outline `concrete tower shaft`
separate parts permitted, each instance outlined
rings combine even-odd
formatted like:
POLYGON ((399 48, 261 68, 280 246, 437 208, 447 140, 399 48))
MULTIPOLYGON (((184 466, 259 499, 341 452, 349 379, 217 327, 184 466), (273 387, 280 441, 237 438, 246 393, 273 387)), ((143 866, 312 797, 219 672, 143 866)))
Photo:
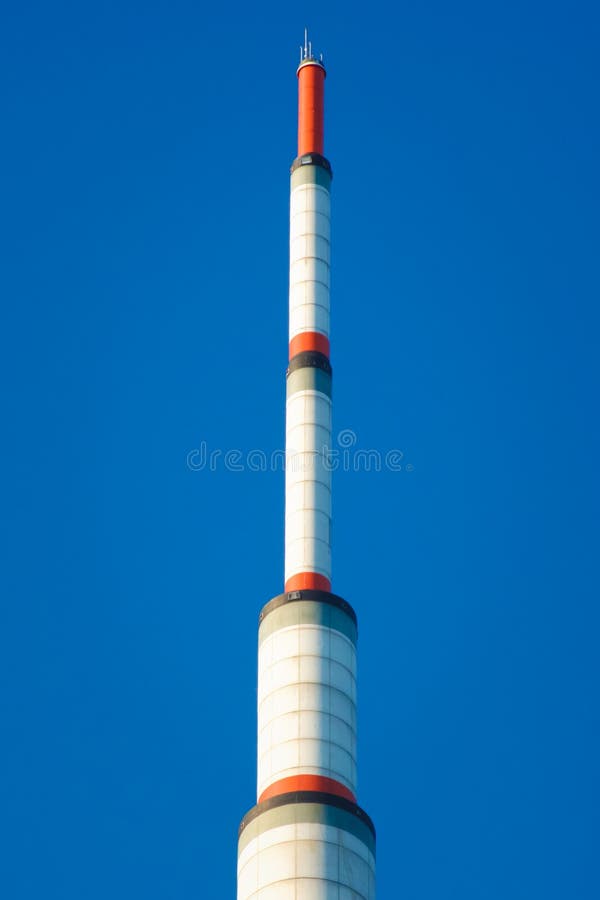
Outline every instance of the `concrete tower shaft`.
POLYGON ((241 822, 238 849, 238 900, 375 900, 375 831, 369 816, 357 805, 356 716, 356 667, 357 619, 351 605, 331 591, 331 467, 328 462, 332 431, 332 375, 329 340, 331 167, 324 155, 323 119, 325 70, 322 58, 316 59, 306 36, 298 70, 298 155, 291 168, 289 316, 289 364, 287 372, 286 437, 285 567, 284 593, 266 603, 259 616, 257 802, 241 822))

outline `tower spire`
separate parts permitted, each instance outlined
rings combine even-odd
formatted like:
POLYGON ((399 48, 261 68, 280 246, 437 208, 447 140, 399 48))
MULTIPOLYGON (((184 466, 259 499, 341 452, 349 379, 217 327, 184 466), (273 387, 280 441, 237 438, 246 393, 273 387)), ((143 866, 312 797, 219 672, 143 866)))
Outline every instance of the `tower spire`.
POLYGON ((259 617, 257 801, 241 822, 238 847, 238 900, 321 900, 335 896, 366 900, 375 899, 375 829, 369 817, 357 804, 356 725, 356 668, 357 618, 349 603, 331 591, 331 518, 332 370, 330 360, 330 218, 332 170, 324 154, 324 95, 325 69, 321 59, 314 59, 306 28, 298 72, 298 154, 291 167, 289 300, 289 364, 286 378, 285 591, 264 605, 259 617))

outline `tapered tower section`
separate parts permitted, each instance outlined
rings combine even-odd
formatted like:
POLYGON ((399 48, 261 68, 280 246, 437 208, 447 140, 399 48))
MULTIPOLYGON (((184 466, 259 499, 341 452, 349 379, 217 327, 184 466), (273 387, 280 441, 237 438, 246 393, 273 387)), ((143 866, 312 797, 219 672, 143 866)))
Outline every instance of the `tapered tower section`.
POLYGON ((330 220, 331 166, 324 154, 324 87, 326 74, 322 59, 315 56, 305 34, 298 71, 298 155, 291 166, 289 315, 289 364, 287 372, 285 558, 284 592, 266 604, 259 616, 257 804, 245 815, 238 834, 238 900, 375 900, 375 830, 369 817, 357 804, 356 723, 356 664, 357 620, 351 605, 331 591, 331 467, 328 456, 332 433, 332 371, 330 361, 330 220))

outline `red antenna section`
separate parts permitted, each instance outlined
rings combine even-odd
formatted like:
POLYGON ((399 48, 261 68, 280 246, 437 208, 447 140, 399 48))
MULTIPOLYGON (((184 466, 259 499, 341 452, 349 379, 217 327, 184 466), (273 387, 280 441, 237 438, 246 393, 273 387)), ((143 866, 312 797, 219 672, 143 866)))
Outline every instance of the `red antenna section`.
POLYGON ((313 58, 309 58, 302 61, 297 71, 299 88, 298 123, 298 156, 310 153, 324 154, 324 82, 326 73, 322 62, 313 58))

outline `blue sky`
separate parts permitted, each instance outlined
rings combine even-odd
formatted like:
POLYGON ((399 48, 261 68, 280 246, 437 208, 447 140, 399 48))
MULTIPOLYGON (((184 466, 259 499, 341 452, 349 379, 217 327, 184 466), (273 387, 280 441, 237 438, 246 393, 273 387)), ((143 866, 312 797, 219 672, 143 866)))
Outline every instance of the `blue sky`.
POLYGON ((334 479, 334 589, 353 604, 359 616, 359 800, 378 826, 379 899, 588 900, 598 897, 598 745, 597 470, 599 15, 592 3, 372 3, 361 9, 339 3, 212 5, 122 2, 17 4, 4 8, 0 42, 2 97, 2 265, 4 401, 4 505, 0 664, 2 839, 0 890, 5 898, 182 900, 234 897, 237 823, 255 800, 256 615, 283 580, 283 478, 280 472, 192 471, 185 462, 194 448, 272 451, 283 445, 287 329, 288 168, 295 152, 296 57, 305 23, 327 62, 326 152, 334 167, 332 334, 335 430, 352 429, 359 449, 400 450, 411 471, 337 472, 334 479))

